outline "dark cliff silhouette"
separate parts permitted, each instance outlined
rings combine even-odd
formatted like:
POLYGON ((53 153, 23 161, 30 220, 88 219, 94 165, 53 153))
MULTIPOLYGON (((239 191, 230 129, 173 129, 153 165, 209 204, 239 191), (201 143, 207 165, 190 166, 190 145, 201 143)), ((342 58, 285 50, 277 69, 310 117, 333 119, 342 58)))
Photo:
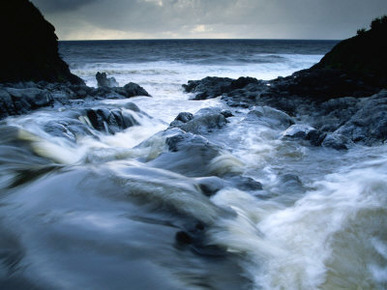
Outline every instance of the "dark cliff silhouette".
POLYGON ((369 30, 362 29, 358 30, 358 35, 340 42, 328 53, 323 58, 320 62, 313 67, 316 69, 334 69, 344 71, 348 73, 364 77, 368 80, 380 85, 386 85, 387 79, 387 15, 372 21, 369 30))
POLYGON ((372 21, 369 30, 362 29, 358 30, 358 35, 340 42, 329 52, 323 57, 321 61, 309 69, 300 71, 295 73, 290 77, 274 80, 272 84, 274 89, 274 93, 280 92, 284 95, 310 97, 317 101, 323 101, 328 99, 349 96, 360 97, 369 96, 377 92, 383 88, 387 88, 387 15, 372 21))
POLYGON ((58 43, 54 26, 45 20, 43 16, 37 8, 29 0, 4 0, 0 2, 0 35, 1 39, 0 52, 0 82, 38 81, 59 82, 69 82, 75 84, 83 84, 83 81, 78 77, 70 73, 68 66, 60 57, 58 53, 58 43))

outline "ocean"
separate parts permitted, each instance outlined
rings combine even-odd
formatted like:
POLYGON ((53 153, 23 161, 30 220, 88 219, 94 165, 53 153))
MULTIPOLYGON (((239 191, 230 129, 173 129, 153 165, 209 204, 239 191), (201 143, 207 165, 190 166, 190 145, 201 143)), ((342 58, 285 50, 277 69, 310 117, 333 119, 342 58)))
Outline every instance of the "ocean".
MULTIPOLYGON (((91 134, 74 136, 74 142, 64 137, 71 133, 63 126, 63 136, 51 135, 53 124, 76 124, 74 120, 89 124, 76 103, 72 106, 47 108, 22 116, 9 117, 0 124, 3 140, 0 144, 0 284, 7 289, 278 289, 387 289, 387 145, 368 147, 357 145, 346 151, 324 148, 282 138, 285 128, 267 123, 258 124, 248 117, 251 108, 230 108, 218 98, 199 101, 190 100, 193 96, 184 92, 182 86, 191 80, 212 76, 236 78, 246 76, 267 80, 288 75, 317 63, 337 42, 309 40, 124 40, 120 41, 103 41, 59 42, 60 53, 72 70, 90 86, 96 86, 95 73, 105 72, 122 86, 130 82, 138 83, 153 96, 120 100, 101 100, 89 105, 95 108, 115 108, 131 115, 138 124, 114 135, 89 128, 91 134), (183 135, 182 142, 178 131, 167 128, 180 112, 194 113, 207 108, 230 110, 233 115, 222 128, 183 135), (171 144, 176 138, 186 146, 172 151, 171 144)), ((296 123, 303 123, 302 116, 295 116, 296 123)))

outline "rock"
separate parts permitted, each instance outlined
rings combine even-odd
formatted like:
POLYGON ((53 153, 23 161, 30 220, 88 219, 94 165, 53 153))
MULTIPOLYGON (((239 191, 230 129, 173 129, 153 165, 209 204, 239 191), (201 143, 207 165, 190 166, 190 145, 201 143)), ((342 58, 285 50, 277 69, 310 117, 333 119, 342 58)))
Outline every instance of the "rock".
POLYGON ((13 102, 10 94, 5 90, 1 88, 0 89, 0 119, 2 119, 8 116, 14 112, 15 112, 15 110, 13 102))
POLYGON ((137 84, 130 82, 123 87, 125 91, 125 95, 127 98, 135 96, 150 96, 149 94, 144 88, 137 84))
POLYGON ((41 81, 68 83, 85 84, 80 78, 72 74, 69 69, 67 64, 61 59, 58 53, 58 42, 55 33, 55 28, 48 22, 44 18, 38 9, 28 0, 0 1, 0 32, 2 39, 2 43, 0 47, 0 82, 41 81))
POLYGON ((32 110, 48 106, 53 104, 53 98, 50 92, 36 88, 25 88, 21 89, 13 88, 5 88, 0 90, 0 116, 5 117, 9 115, 18 115, 27 113, 32 110))
POLYGON ((212 132, 215 129, 219 129, 225 126, 228 122, 225 116, 225 113, 221 110, 217 108, 205 108, 200 110, 194 115, 186 112, 180 113, 170 125, 170 128, 177 127, 187 132, 198 134, 204 134, 212 132))
POLYGON ((328 133, 324 139, 321 144, 323 147, 332 148, 338 150, 346 150, 352 147, 353 146, 353 142, 347 137, 341 134, 335 133, 328 133))
POLYGON ((306 139, 306 138, 310 133, 311 131, 316 130, 316 129, 310 126, 302 124, 295 124, 291 126, 283 132, 282 131, 282 136, 286 138, 299 139, 306 139))
POLYGON ((175 121, 179 121, 183 123, 186 123, 190 121, 194 118, 193 114, 188 112, 182 112, 178 114, 178 115, 175 119, 175 121))
POLYGON ((250 111, 246 116, 245 121, 252 122, 269 127, 273 129, 282 129, 280 130, 286 129, 293 124, 294 124, 294 120, 290 116, 283 112, 279 110, 266 106, 262 106, 250 111))
POLYGON ((207 77, 199 81, 188 81, 188 85, 183 85, 184 90, 189 93, 194 93, 196 94, 194 98, 196 100, 200 100, 217 97, 221 95, 226 91, 227 91, 229 87, 233 80, 229 78, 211 77, 207 77))
POLYGON ((234 186, 240 190, 247 191, 259 191, 263 189, 262 184, 254 179, 250 177, 243 176, 237 175, 238 176, 233 176, 227 180, 234 186))
POLYGON ((204 195, 208 196, 212 196, 216 194, 217 192, 225 187, 227 183, 222 179, 218 177, 212 176, 208 177, 197 178, 197 180, 199 187, 202 191, 204 195))
POLYGON ((352 117, 334 132, 346 136, 355 142, 357 142, 365 145, 369 145, 385 143, 387 140, 387 90, 382 90, 381 92, 363 100, 359 105, 359 110, 351 116, 352 117))
MULTIPOLYGON (((75 143, 78 137, 83 136, 95 136, 90 127, 83 123, 74 116, 73 118, 67 116, 63 116, 60 120, 55 120, 47 122, 44 126, 44 130, 52 136, 65 138, 70 141, 75 143)), ((79 113, 78 117, 81 115, 79 113)))
POLYGON ((220 154, 221 148, 218 146, 210 142, 202 136, 196 135, 191 133, 187 133, 177 128, 172 128, 163 133, 168 136, 166 139, 166 144, 168 147, 168 152, 163 153, 155 159, 147 163, 151 166, 168 170, 191 177, 197 177, 212 176, 211 161, 220 154))
POLYGON ((183 85, 185 92, 191 93, 195 93, 194 100, 200 100, 212 98, 216 98, 217 97, 235 90, 242 89, 251 84, 257 84, 262 82, 254 78, 248 77, 241 77, 236 80, 230 78, 212 77, 207 77, 203 79, 198 81, 188 81, 188 85, 183 85))
POLYGON ((85 114, 90 122, 91 126, 95 129, 99 131, 104 132, 108 134, 114 134, 118 132, 128 128, 139 124, 131 115, 118 109, 96 108, 86 109, 85 114))
POLYGON ((99 88, 100 87, 108 87, 110 88, 114 87, 118 87, 119 85, 115 78, 113 77, 107 78, 107 75, 104 71, 103 73, 97 72, 96 77, 97 83, 99 88))
MULTIPOLYGON (((272 197, 281 196, 282 199, 283 197, 283 201, 287 201, 294 202, 290 196, 289 194, 303 194, 307 191, 301 180, 297 175, 291 173, 287 173, 287 174, 280 175, 278 179, 275 183, 273 187, 270 188, 270 192, 272 193, 272 197)), ((262 197, 266 198, 269 196, 264 196, 262 197)))
POLYGON ((387 73, 386 69, 387 65, 387 44, 386 40, 387 30, 387 18, 385 15, 384 18, 376 19, 371 23, 371 29, 354 37, 344 40, 339 43, 328 53, 323 57, 319 63, 315 65, 312 69, 333 69, 346 72, 346 74, 357 75, 365 81, 376 86, 385 86, 387 82, 387 73))

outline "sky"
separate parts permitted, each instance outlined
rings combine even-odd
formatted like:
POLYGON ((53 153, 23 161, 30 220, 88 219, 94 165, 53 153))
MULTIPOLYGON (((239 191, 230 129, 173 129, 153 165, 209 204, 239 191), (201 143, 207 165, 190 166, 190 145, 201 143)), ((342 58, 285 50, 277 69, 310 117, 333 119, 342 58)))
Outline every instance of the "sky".
POLYGON ((339 40, 353 36, 359 28, 368 28, 370 23, 373 19, 387 14, 387 0, 31 0, 41 11, 47 20, 51 22, 56 28, 56 32, 60 40, 141 39, 202 38, 222 38, 305 39, 335 39, 339 40))

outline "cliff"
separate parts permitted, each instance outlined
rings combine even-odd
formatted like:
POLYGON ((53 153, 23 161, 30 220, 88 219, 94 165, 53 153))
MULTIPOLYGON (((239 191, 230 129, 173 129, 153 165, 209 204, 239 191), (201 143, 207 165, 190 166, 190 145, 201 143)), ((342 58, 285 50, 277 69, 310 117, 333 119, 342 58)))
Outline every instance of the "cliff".
POLYGON ((58 53, 58 43, 54 26, 44 19, 41 13, 32 3, 27 0, 0 1, 0 32, 1 36, 0 59, 0 82, 40 81, 57 82, 69 82, 75 84, 83 84, 82 80, 71 73, 67 64, 60 57, 58 53))
POLYGON ((371 29, 367 31, 364 29, 360 29, 357 36, 342 41, 335 46, 330 52, 325 55, 321 61, 311 69, 333 69, 338 70, 364 78, 369 82, 373 83, 376 85, 386 85, 387 81, 387 40, 387 16, 375 19, 370 25, 371 29))

